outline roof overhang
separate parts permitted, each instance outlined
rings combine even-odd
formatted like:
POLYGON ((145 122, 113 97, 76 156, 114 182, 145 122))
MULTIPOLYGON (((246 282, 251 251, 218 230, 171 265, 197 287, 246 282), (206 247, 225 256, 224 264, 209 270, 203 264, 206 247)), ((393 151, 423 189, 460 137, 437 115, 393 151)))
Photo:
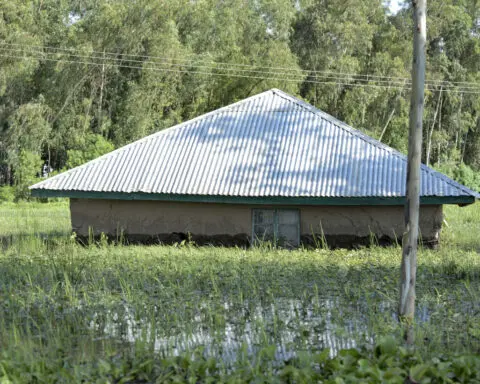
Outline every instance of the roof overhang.
MULTIPOLYGON (((119 192, 77 191, 63 191, 40 189, 32 189, 31 193, 33 197, 44 198, 52 198, 61 197, 68 198, 91 199, 130 200, 144 200, 181 202, 202 203, 245 204, 280 205, 308 205, 353 206, 376 205, 380 206, 391 205, 404 205, 406 200, 405 197, 294 197, 272 196, 250 196, 246 197, 242 196, 206 195, 170 194, 157 194, 141 192, 135 192, 131 193, 119 192)), ((420 198, 421 205, 436 205, 449 204, 468 205, 475 202, 475 196, 424 196, 420 198)))

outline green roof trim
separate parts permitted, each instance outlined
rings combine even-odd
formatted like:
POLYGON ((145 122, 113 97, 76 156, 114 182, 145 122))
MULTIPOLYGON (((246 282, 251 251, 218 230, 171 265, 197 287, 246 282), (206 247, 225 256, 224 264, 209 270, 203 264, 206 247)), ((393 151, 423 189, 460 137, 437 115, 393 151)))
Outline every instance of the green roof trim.
MULTIPOLYGON (((284 205, 327 205, 336 206, 340 205, 349 206, 372 205, 405 205, 405 197, 293 197, 271 196, 258 197, 199 195, 173 194, 156 194, 140 192, 129 193, 119 192, 70 191, 65 191, 38 189, 33 189, 31 193, 33 197, 42 198, 52 198, 59 197, 93 199, 132 200, 145 200, 164 201, 183 202, 206 203, 241 204, 284 205)), ((433 205, 450 204, 467 205, 475 202, 475 196, 425 196, 420 198, 420 203, 424 205, 433 205)))

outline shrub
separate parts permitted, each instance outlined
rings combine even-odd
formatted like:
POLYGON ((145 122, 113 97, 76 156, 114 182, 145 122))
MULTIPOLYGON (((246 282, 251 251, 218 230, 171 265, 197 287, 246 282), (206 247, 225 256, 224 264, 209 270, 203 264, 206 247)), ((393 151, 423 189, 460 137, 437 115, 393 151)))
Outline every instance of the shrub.
POLYGON ((4 187, 0 187, 0 203, 4 203, 13 202, 15 198, 15 194, 14 187, 8 186, 2 186, 4 187))
POLYGON ((85 141, 81 143, 80 149, 72 149, 67 151, 67 162, 66 164, 67 168, 72 168, 81 165, 102 155, 114 150, 114 145, 102 136, 97 134, 90 134, 86 136, 85 141))
POLYGON ((18 160, 18 166, 15 172, 15 185, 14 190, 15 196, 15 200, 28 200, 30 197, 30 191, 28 187, 33 184, 37 181, 37 175, 41 168, 43 162, 39 154, 28 151, 22 150, 19 155, 18 160))
POLYGON ((476 172, 466 164, 462 163, 458 165, 454 165, 450 163, 449 163, 437 168, 439 172, 442 172, 456 181, 476 191, 480 191, 480 172, 476 172))

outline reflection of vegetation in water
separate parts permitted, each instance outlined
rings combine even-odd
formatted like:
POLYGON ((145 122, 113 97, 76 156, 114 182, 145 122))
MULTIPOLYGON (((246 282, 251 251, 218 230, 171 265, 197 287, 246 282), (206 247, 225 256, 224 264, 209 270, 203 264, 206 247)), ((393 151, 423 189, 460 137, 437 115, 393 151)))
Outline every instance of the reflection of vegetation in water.
MULTIPOLYGON (((263 358, 280 365, 283 360, 312 358, 327 346, 334 352, 344 348, 371 348, 385 335, 391 335, 399 340, 402 333, 395 319, 400 258, 400 248, 367 248, 354 251, 345 250, 289 251, 267 248, 248 250, 218 248, 115 246, 106 244, 84 247, 78 245, 67 235, 50 240, 34 236, 19 236, 0 254, 0 327, 1 363, 13 370, 14 362, 25 362, 45 373, 60 360, 68 362, 66 370, 71 373, 74 366, 89 364, 105 371, 143 355, 148 362, 154 351, 164 357, 204 348, 205 359, 197 357, 198 364, 207 364, 208 356, 220 356, 225 363, 236 365, 241 361, 253 363, 263 358), (99 361, 104 361, 109 367, 99 368, 99 361)), ((452 353, 478 353, 480 349, 480 260, 472 232, 480 227, 479 207, 446 210, 449 227, 444 230, 445 242, 439 251, 422 250, 419 255, 416 334, 417 350, 423 358, 430 359, 441 351, 452 353)), ((26 206, 19 209, 0 206, 0 211, 11 214, 0 217, 0 228, 11 230, 17 228, 26 234, 38 233, 40 228, 66 228, 68 224, 67 205, 26 206)), ((351 358, 359 364, 361 357, 369 354, 351 358)))

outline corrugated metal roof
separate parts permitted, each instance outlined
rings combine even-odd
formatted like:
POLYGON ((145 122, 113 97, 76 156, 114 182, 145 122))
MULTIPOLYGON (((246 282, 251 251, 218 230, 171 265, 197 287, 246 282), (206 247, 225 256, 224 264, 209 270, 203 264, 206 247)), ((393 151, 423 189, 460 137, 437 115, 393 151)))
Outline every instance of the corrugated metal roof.
MULTIPOLYGON (((85 164, 32 186, 34 190, 108 192, 253 197, 405 197, 406 156, 391 148, 367 136, 314 107, 279 90, 273 89, 141 139, 85 164)), ((479 196, 474 192, 426 166, 422 166, 421 183, 421 196, 479 196)))

